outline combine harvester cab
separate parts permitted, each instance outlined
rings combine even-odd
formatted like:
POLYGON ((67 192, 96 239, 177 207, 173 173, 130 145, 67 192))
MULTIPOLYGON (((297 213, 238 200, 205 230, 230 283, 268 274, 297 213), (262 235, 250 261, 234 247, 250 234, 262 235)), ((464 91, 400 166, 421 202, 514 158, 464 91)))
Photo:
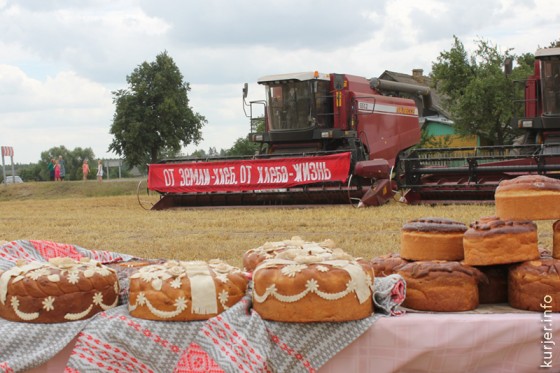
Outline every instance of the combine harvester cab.
MULTIPOLYGON (((391 172, 400 154, 419 142, 420 132, 418 109, 414 100, 381 95, 379 86, 383 81, 342 74, 323 74, 314 72, 265 76, 257 82, 265 87, 266 100, 246 103, 247 84, 244 89, 244 105, 248 107, 251 120, 250 140, 260 144, 260 153, 247 158, 169 159, 149 165, 148 188, 162 196, 152 209, 163 209, 180 206, 293 205, 350 203, 362 206, 381 205, 393 197, 395 186, 391 179, 391 172), (264 115, 253 115, 260 106, 264 115)), ((419 86, 400 84, 399 90, 416 93, 427 88, 419 86)))
POLYGON ((541 174, 560 179, 560 48, 538 49, 535 55, 534 73, 524 82, 524 99, 521 103, 524 107, 524 117, 514 121, 520 129, 525 131, 522 141, 518 145, 465 148, 415 149, 400 159, 398 184, 403 193, 405 201, 412 204, 425 203, 466 203, 493 202, 495 191, 500 181, 528 174, 541 174))

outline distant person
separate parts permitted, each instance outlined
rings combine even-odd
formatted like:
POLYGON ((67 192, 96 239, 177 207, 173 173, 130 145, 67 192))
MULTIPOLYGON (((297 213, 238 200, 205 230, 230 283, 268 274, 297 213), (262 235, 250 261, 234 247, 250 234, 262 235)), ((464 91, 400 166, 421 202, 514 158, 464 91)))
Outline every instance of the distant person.
POLYGON ((55 174, 54 179, 56 181, 61 181, 60 174, 60 165, 58 161, 59 160, 55 160, 54 171, 55 174))
POLYGON ((65 177, 65 161, 62 156, 63 155, 59 155, 58 164, 59 162, 60 170, 60 180, 63 181, 65 177))
POLYGON ((98 182, 102 182, 103 176, 103 167, 102 160, 98 160, 97 177, 98 182))
POLYGON ((82 166, 83 180, 86 181, 90 170, 89 169, 88 159, 84 159, 82 166))
POLYGON ((55 161, 52 157, 48 164, 49 177, 50 181, 54 181, 55 179, 55 161))

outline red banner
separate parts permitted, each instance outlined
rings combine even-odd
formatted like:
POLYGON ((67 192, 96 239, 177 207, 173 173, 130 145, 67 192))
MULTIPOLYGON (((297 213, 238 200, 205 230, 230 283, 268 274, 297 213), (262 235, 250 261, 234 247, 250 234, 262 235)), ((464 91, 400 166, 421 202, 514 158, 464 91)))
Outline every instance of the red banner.
POLYGON ((308 184, 326 182, 345 182, 349 175, 351 153, 347 152, 330 155, 302 157, 221 161, 150 164, 148 176, 148 189, 160 192, 188 193, 193 192, 221 192, 244 191, 285 188, 308 184))

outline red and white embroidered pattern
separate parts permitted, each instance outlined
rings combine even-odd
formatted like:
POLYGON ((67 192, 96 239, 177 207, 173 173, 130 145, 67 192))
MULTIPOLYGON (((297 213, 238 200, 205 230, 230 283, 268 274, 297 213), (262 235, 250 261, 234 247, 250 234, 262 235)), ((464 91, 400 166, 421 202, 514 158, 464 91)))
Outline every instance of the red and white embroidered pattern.
POLYGON ((311 373, 315 373, 317 370, 311 366, 311 362, 307 359, 300 353, 298 353, 295 349, 291 347, 286 343, 281 340, 279 336, 274 334, 269 330, 269 334, 272 342, 276 344, 281 350, 289 356, 298 360, 307 371, 311 373))
POLYGON ((225 373, 216 362, 196 343, 191 343, 188 349, 182 355, 173 373, 225 373))
POLYGON ((267 372, 269 371, 265 357, 258 353, 243 336, 234 329, 219 315, 208 320, 201 331, 206 337, 210 339, 217 348, 229 359, 235 364, 239 372, 251 372, 260 371, 267 372))
POLYGON ((9 363, 4 362, 0 362, 0 371, 4 373, 14 373, 13 369, 7 364, 9 363))
POLYGON ((30 261, 37 260, 37 257, 30 255, 29 251, 24 248, 23 246, 19 245, 17 241, 13 241, 2 245, 0 252, 0 258, 14 263, 18 260, 22 259, 30 261))
POLYGON ((42 256, 46 259, 57 257, 69 257, 75 260, 79 260, 82 256, 79 254, 74 245, 57 243, 49 241, 42 241, 31 240, 29 241, 39 253, 42 256))
POLYGON ((104 371, 118 373, 130 372, 141 373, 154 373, 145 364, 129 354, 128 352, 110 344, 102 341, 89 334, 81 332, 72 352, 72 355, 76 356, 80 359, 86 360, 90 366, 94 367, 100 371, 104 371))
POLYGON ((167 349, 176 354, 180 353, 182 349, 178 346, 161 337, 161 336, 151 331, 150 329, 142 327, 139 323, 128 317, 123 315, 118 315, 110 316, 105 312, 103 312, 98 315, 101 317, 112 320, 118 320, 122 321, 125 325, 133 329, 137 332, 150 339, 154 343, 159 345, 167 349))

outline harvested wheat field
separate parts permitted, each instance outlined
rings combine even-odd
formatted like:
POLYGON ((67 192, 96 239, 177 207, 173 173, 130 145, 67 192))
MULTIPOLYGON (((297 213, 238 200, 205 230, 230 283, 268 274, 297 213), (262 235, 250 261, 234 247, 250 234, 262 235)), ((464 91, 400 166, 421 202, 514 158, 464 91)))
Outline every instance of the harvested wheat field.
MULTIPOLYGON (((179 209, 163 211, 147 211, 140 207, 136 193, 137 180, 120 182, 95 182, 27 183, 16 185, 0 185, 0 240, 45 240, 78 245, 88 249, 116 251, 146 258, 164 258, 184 260, 204 260, 219 258, 241 267, 241 257, 245 251, 269 241, 278 241, 297 236, 310 241, 318 241, 330 238, 341 248, 354 255, 369 258, 400 249, 400 228, 406 221, 421 217, 445 217, 469 224, 480 217, 494 214, 494 205, 409 206, 395 201, 383 206, 359 209, 346 205, 305 208, 284 208, 280 207, 179 209)), ((552 221, 538 222, 540 246, 552 248, 552 221)))

